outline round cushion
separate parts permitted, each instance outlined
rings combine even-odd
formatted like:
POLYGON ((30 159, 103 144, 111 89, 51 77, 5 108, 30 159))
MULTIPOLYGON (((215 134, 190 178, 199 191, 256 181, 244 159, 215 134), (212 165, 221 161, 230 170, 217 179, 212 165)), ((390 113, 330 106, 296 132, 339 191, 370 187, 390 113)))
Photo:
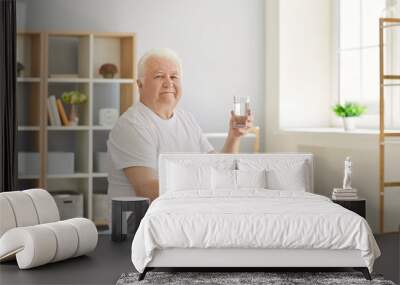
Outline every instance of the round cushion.
POLYGON ((10 192, 4 192, 0 194, 6 198, 9 202, 13 210, 15 217, 17 227, 21 227, 35 225, 39 223, 37 212, 32 200, 29 195, 21 191, 14 191, 10 192))
POLYGON ((20 269, 26 269, 42 265, 51 262, 55 255, 57 246, 56 237, 53 231, 50 229, 41 225, 34 226, 13 228, 6 232, 0 239, 0 259, 7 259, 11 256, 16 254, 17 263, 20 269))
POLYGON ((16 221, 13 210, 8 199, 1 195, 2 193, 0 195, 0 237, 6 232, 10 229, 15 228, 16 226, 16 221))
POLYGON ((98 240, 98 233, 95 225, 92 221, 85 218, 75 218, 67 220, 61 221, 61 222, 70 224, 74 227, 78 234, 78 247, 74 257, 82 255, 94 250, 97 244, 98 240))
POLYGON ((56 262, 62 260, 67 259, 74 256, 77 250, 78 246, 78 234, 73 226, 70 224, 62 222, 56 222, 52 223, 44 224, 42 225, 52 230, 56 237, 57 246, 56 253, 54 257, 51 262, 56 262))
POLYGON ((32 200, 36 209, 37 215, 38 213, 39 224, 54 222, 60 220, 59 212, 56 204, 54 199, 49 192, 43 189, 29 189, 21 192, 28 194, 32 200))

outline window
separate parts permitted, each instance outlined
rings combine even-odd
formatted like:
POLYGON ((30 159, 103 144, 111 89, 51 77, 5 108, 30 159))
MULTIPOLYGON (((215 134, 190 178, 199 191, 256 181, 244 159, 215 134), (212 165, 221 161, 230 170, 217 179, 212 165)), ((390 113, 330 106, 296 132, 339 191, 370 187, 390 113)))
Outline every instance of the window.
POLYGON ((339 100, 342 104, 347 101, 357 101, 367 106, 368 110, 367 115, 362 118, 361 126, 368 127, 378 127, 379 121, 378 117, 379 111, 379 18, 385 7, 386 0, 339 0, 337 10, 338 19, 336 48, 337 78, 338 86, 337 91, 339 100))

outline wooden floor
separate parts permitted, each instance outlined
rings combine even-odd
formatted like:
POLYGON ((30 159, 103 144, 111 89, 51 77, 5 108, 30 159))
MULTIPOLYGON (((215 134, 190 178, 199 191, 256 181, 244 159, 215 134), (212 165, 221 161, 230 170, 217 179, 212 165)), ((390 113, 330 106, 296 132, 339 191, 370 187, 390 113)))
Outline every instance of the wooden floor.
MULTIPOLYGON (((4 263, 0 265, 0 285, 17 284, 115 284, 121 274, 125 272, 133 272, 134 268, 131 262, 130 255, 130 249, 131 243, 127 241, 119 243, 112 242, 109 235, 100 235, 98 245, 95 251, 88 255, 28 270, 19 270, 15 262, 4 263)), ((398 284, 400 282, 399 278, 400 266, 399 260, 400 256, 400 240, 397 234, 376 236, 376 239, 382 252, 382 256, 375 262, 374 272, 384 274, 385 278, 393 281, 398 284)))

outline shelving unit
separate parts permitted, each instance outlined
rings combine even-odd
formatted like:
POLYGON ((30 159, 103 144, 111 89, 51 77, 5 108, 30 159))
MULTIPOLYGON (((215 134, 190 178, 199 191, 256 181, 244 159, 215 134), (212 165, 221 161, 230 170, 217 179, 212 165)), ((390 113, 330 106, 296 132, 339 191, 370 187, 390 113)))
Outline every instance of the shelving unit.
POLYGON ((23 65, 23 70, 18 74, 17 81, 16 97, 17 105, 17 122, 18 126, 17 139, 17 143, 18 159, 20 167, 18 170, 18 189, 22 189, 40 187, 44 186, 45 176, 45 166, 44 162, 41 158, 45 153, 44 145, 45 119, 44 98, 43 93, 45 85, 44 80, 44 68, 43 64, 44 54, 44 37, 43 33, 29 32, 17 32, 17 62, 23 65), (36 163, 31 167, 23 167, 25 163, 36 163), (32 153, 38 154, 34 158, 32 153), (35 159, 27 162, 31 158, 35 159))
MULTIPOLYGON (((135 92, 136 75, 135 70, 135 33, 76 33, 72 32, 52 33, 28 33, 20 32, 17 38, 18 60, 26 66, 26 72, 16 80, 21 90, 18 94, 19 121, 18 126, 20 145, 18 151, 38 153, 40 168, 40 173, 34 175, 22 172, 18 180, 30 182, 20 184, 19 189, 25 189, 31 187, 41 187, 51 191, 71 190, 84 194, 84 212, 85 216, 97 222, 94 216, 94 195, 98 193, 105 194, 107 189, 107 173, 97 172, 95 168, 96 152, 107 152, 106 143, 111 126, 100 126, 98 114, 101 108, 117 108, 121 114, 132 105, 135 92), (88 101, 79 107, 79 122, 77 126, 50 126, 48 122, 47 101, 50 95, 60 98, 63 92, 77 90, 88 96, 88 101), (67 164, 65 159, 58 159, 54 162, 54 158, 57 154, 66 155, 66 153, 73 156, 73 170, 70 166, 68 171, 55 172, 60 167, 53 167, 54 163, 67 164), (102 77, 98 70, 103 63, 114 63, 118 69, 116 76, 111 79, 102 77)), ((70 106, 63 104, 68 116, 70 110, 70 106)), ((100 223, 104 223, 104 219, 100 218, 100 223)))
POLYGON ((386 103, 386 97, 389 89, 397 88, 397 100, 400 100, 400 19, 396 18, 381 18, 379 23, 380 41, 380 122, 379 145, 379 156, 380 164, 379 175, 380 183, 379 187, 380 207, 380 229, 381 233, 397 231, 398 224, 394 225, 387 225, 385 217, 388 212, 391 216, 400 216, 400 208, 399 204, 400 198, 400 180, 394 181, 400 178, 397 170, 397 176, 387 181, 389 171, 394 169, 389 167, 390 159, 394 158, 387 154, 390 150, 385 146, 392 143, 399 144, 400 130, 386 130, 385 125, 385 109, 389 107, 386 103))

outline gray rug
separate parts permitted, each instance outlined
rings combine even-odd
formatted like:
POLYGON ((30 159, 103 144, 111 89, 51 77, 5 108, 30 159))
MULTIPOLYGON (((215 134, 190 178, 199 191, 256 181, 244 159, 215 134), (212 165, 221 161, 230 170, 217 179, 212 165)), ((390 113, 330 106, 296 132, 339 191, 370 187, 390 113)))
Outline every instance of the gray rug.
POLYGON ((116 284, 118 285, 149 284, 155 284, 159 285, 168 284, 176 285, 191 284, 211 284, 215 285, 220 284, 224 285, 239 284, 249 284, 288 285, 307 284, 352 285, 364 284, 395 285, 395 283, 384 279, 379 275, 372 275, 373 281, 366 280, 361 273, 357 272, 148 272, 144 280, 138 281, 139 273, 132 273, 122 274, 116 284))

